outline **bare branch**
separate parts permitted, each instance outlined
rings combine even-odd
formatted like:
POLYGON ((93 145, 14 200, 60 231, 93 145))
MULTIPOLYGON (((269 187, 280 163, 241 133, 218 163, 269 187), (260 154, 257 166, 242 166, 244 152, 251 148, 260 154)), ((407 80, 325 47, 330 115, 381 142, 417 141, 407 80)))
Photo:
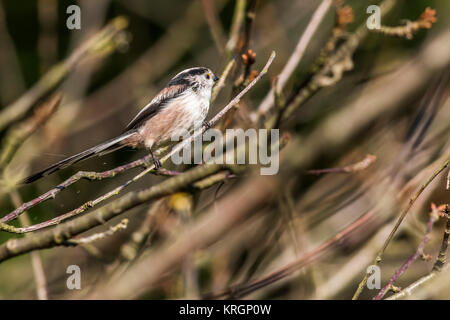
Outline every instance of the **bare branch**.
MULTIPOLYGON (((312 38, 332 4, 332 0, 323 0, 312 16, 308 25, 300 38, 294 51, 278 77, 279 78, 276 89, 279 92, 281 92, 288 80, 299 64, 302 59, 307 48, 312 38)), ((253 115, 254 122, 257 122, 257 120, 261 115, 266 113, 274 104, 274 91, 272 88, 266 96, 258 108, 257 114, 253 115)))
POLYGON ((430 215, 429 221, 427 224, 426 231, 425 235, 423 239, 420 243, 416 251, 402 266, 402 267, 397 270, 388 282, 379 292, 372 300, 379 300, 383 298, 389 289, 393 287, 394 283, 407 269, 422 253, 423 255, 423 250, 426 244, 431 238, 431 232, 434 224, 440 217, 432 212, 430 215))
POLYGON ((247 0, 237 0, 235 6, 233 15, 233 19, 230 31, 229 39, 226 45, 226 49, 227 55, 231 57, 232 53, 235 49, 237 45, 240 30, 244 21, 245 13, 246 6, 247 0))
POLYGON ((53 229, 34 234, 26 238, 12 239, 0 246, 0 262, 15 256, 23 254, 34 250, 47 248, 64 245, 65 241, 79 234, 104 223, 128 210, 133 208, 148 201, 162 197, 183 189, 191 184, 219 171, 225 167, 213 164, 200 166, 174 177, 170 178, 155 186, 136 192, 130 192, 118 199, 94 211, 76 219, 59 225, 53 229))
POLYGON ((219 81, 215 86, 213 89, 213 91, 211 97, 211 103, 215 101, 218 95, 222 89, 225 85, 225 82, 231 70, 235 63, 235 61, 233 58, 227 65, 221 75, 219 81))
MULTIPOLYGON (((450 162, 450 158, 448 158, 440 168, 434 172, 430 178, 426 181, 414 195, 410 200, 406 208, 401 212, 399 217, 394 227, 378 253, 374 261, 374 265, 378 265, 382 260, 385 251, 387 247, 393 238, 400 225, 404 219, 415 202, 423 192, 437 176, 449 166, 450 162)), ((358 288, 354 294, 353 299, 358 299, 367 282, 369 274, 366 273, 363 279, 358 286, 358 288)))
POLYGON ((437 271, 441 271, 444 266, 446 263, 447 250, 448 248, 450 237, 450 205, 447 204, 445 207, 444 212, 446 216, 446 226, 445 226, 443 238, 439 253, 437 258, 433 267, 433 270, 437 271))
POLYGON ((420 288, 425 284, 429 282, 433 279, 443 271, 447 271, 450 265, 446 263, 446 256, 449 243, 450 231, 450 214, 449 216, 450 209, 449 205, 445 205, 444 212, 446 216, 446 225, 441 246, 439 253, 432 270, 428 275, 422 277, 399 292, 387 298, 386 300, 397 300, 412 295, 414 291, 420 288))
POLYGON ((128 224, 128 219, 123 219, 121 222, 116 225, 112 226, 106 231, 98 233, 96 233, 87 237, 81 238, 72 238, 66 241, 66 245, 71 246, 75 245, 88 244, 105 238, 112 235, 118 231, 122 230, 127 228, 128 224))
MULTIPOLYGON (((107 171, 99 172, 92 172, 80 171, 52 189, 36 198, 23 204, 22 205, 0 219, 0 222, 5 223, 14 219, 24 212, 47 200, 54 199, 58 193, 64 190, 71 185, 82 179, 85 179, 91 181, 96 181, 114 177, 119 174, 128 170, 138 167, 148 167, 152 162, 152 157, 149 155, 145 156, 145 157, 107 171)), ((169 175, 167 176, 175 175, 171 171, 163 169, 154 174, 169 175)), ((15 230, 18 234, 35 230, 16 228, 15 230)), ((55 223, 61 222, 58 219, 55 223)))
POLYGON ((385 35, 392 36, 403 37, 407 39, 412 39, 414 34, 421 29, 430 29, 437 20, 436 15, 436 11, 428 7, 426 9, 416 21, 406 21, 405 25, 401 26, 394 27, 384 26, 380 26, 380 28, 376 28, 370 31, 380 33, 385 35))
POLYGON ((364 159, 354 164, 339 168, 331 168, 321 169, 309 170, 305 172, 308 174, 312 174, 317 175, 327 173, 350 173, 357 172, 363 170, 367 168, 373 163, 375 162, 376 158, 376 156, 369 154, 368 153, 364 159))

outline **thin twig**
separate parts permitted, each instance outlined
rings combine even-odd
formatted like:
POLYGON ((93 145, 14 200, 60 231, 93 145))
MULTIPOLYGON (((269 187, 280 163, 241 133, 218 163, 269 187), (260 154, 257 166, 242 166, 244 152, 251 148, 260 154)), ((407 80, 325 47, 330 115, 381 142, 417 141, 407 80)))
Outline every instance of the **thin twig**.
POLYGON ((385 35, 392 36, 403 37, 407 39, 412 39, 414 34, 421 29, 430 29, 437 20, 436 15, 436 11, 428 7, 426 9, 416 21, 406 21, 406 24, 403 26, 392 27, 388 26, 380 26, 380 28, 371 29, 371 31, 385 35))
MULTIPOLYGON (((386 300, 398 300, 412 295, 415 290, 422 287, 422 286, 430 281, 440 274, 440 273, 441 272, 433 271, 431 272, 425 276, 421 277, 421 278, 399 292, 385 299, 386 300)), ((445 265, 442 271, 448 271, 450 266, 449 264, 445 265)))
POLYGON ((211 103, 213 103, 216 99, 218 95, 222 89, 225 85, 225 82, 233 66, 234 66, 235 61, 233 58, 227 65, 221 75, 218 83, 214 86, 211 97, 211 103))
POLYGON ((450 237, 450 205, 447 204, 444 211, 447 219, 446 220, 446 224, 443 236, 443 238, 440 250, 435 262, 433 269, 435 271, 441 271, 443 267, 446 263, 446 258, 450 237))
POLYGON ((106 231, 94 234, 86 237, 80 238, 72 238, 66 241, 65 245, 71 246, 85 244, 89 244, 95 241, 97 241, 105 238, 112 235, 118 231, 126 229, 128 225, 128 219, 123 219, 121 222, 116 225, 112 226, 106 231))
POLYGON ((354 16, 352 7, 348 5, 344 6, 335 3, 335 25, 332 31, 332 36, 328 40, 321 50, 318 57, 316 58, 310 71, 311 75, 312 74, 316 73, 327 61, 330 56, 335 50, 338 44, 339 40, 342 40, 345 36, 347 29, 348 24, 352 23, 354 19, 354 16))
POLYGON ((166 211, 161 209, 161 204, 164 203, 164 199, 161 199, 150 206, 148 210, 145 218, 137 230, 133 231, 133 233, 129 236, 129 240, 125 243, 121 245, 120 249, 120 253, 116 260, 112 265, 114 267, 119 265, 120 263, 134 260, 138 254, 139 250, 145 245, 143 244, 150 242, 154 229, 156 229, 154 226, 156 218, 154 217, 166 211))
POLYGON ((430 241, 432 228, 434 224, 439 218, 439 216, 433 212, 430 215, 429 221, 427 224, 426 231, 425 235, 423 239, 420 243, 416 251, 402 266, 402 267, 397 270, 388 282, 379 292, 372 300, 379 300, 383 298, 389 289, 393 287, 394 283, 407 269, 422 253, 423 255, 423 250, 427 242, 430 241))
POLYGON ((440 273, 445 270, 448 270, 449 264, 446 264, 446 255, 449 243, 450 233, 450 209, 449 205, 446 205, 444 211, 447 218, 446 225, 444 232, 443 239, 439 253, 432 270, 429 274, 421 278, 399 292, 387 298, 387 300, 397 300, 411 295, 415 290, 436 277, 440 273))
POLYGON ((99 172, 92 172, 80 171, 75 174, 63 182, 47 192, 34 199, 22 204, 22 205, 10 213, 1 218, 0 221, 4 223, 12 220, 16 218, 22 213, 47 200, 55 198, 57 194, 68 187, 81 179, 85 179, 91 181, 102 180, 106 178, 111 178, 127 170, 142 166, 142 167, 146 167, 150 164, 152 159, 150 155, 145 156, 145 157, 107 171, 99 172))
POLYGON ((229 39, 226 46, 227 57, 231 57, 237 45, 239 34, 239 30, 240 32, 244 19, 247 0, 237 0, 236 3, 233 15, 233 19, 230 31, 229 39))
MULTIPOLYGON (((252 28, 255 20, 256 14, 256 10, 259 0, 248 0, 245 10, 245 22, 242 27, 243 30, 239 30, 239 37, 236 43, 234 50, 236 54, 239 58, 236 59, 234 66, 231 73, 232 75, 232 80, 233 84, 231 92, 231 96, 234 96, 246 86, 246 77, 249 70, 246 65, 243 76, 241 71, 244 63, 241 57, 248 51, 252 28)), ((239 106, 237 105, 240 103, 236 103, 230 111, 224 118, 221 125, 221 129, 228 127, 234 118, 235 113, 239 106)))
POLYGON ((364 158, 364 159, 356 163, 343 167, 331 168, 321 169, 309 170, 305 172, 308 174, 312 174, 317 175, 327 173, 350 173, 357 172, 363 170, 367 168, 373 163, 375 162, 376 158, 376 156, 369 154, 364 158))
MULTIPOLYGON (((414 195, 410 200, 407 206, 401 213, 394 227, 378 253, 374 261, 374 265, 378 265, 382 260, 385 251, 389 244, 393 238, 400 225, 417 199, 418 199, 421 194, 438 175, 447 168, 450 162, 450 158, 445 161, 445 162, 439 169, 435 171, 432 175, 420 188, 414 195)), ((358 299, 364 288, 367 282, 369 274, 367 272, 362 280, 359 284, 357 289, 352 299, 358 299)))
POLYGON ((148 201, 162 197, 183 189, 195 182, 207 177, 221 170, 225 166, 221 165, 209 164, 196 167, 186 172, 168 179, 157 185, 137 192, 130 192, 124 195, 120 198, 92 212, 73 220, 60 225, 55 228, 37 233, 24 238, 10 239, 5 243, 0 246, 0 262, 5 260, 34 250, 47 248, 64 245, 65 241, 73 237, 97 226, 101 225, 124 212, 148 201))
MULTIPOLYGON (((308 46, 312 38, 332 4, 332 0, 323 0, 317 8, 311 18, 305 30, 302 34, 298 42, 294 51, 281 72, 275 89, 281 93, 285 85, 301 61, 308 46)), ((257 113, 253 115, 254 122, 257 122, 260 116, 268 111, 274 105, 274 89, 271 89, 258 108, 257 113)))
MULTIPOLYGON (((58 224, 66 220, 82 213, 106 199, 104 196, 103 196, 91 201, 89 201, 81 206, 71 211, 48 220, 41 223, 36 224, 26 227, 15 227, 7 224, 3 222, 0 222, 0 230, 18 234, 26 233, 35 231, 58 224)), ((43 198, 36 198, 36 204, 31 201, 15 210, 23 212, 27 206, 32 207, 48 199, 53 198, 55 193, 51 195, 51 191, 58 190, 54 192, 58 192, 62 190, 57 188, 57 187, 46 193, 47 199, 43 198)), ((164 169, 154 172, 159 175, 174 176, 180 174, 179 172, 171 171, 164 169)), ((88 180, 100 180, 105 177, 101 177, 101 173, 91 172, 87 172, 88 175, 88 180)), ((113 172, 110 177, 114 176, 115 173, 113 172)), ((141 159, 134 162, 138 162, 143 159, 141 159)), ((79 172, 83 174, 86 172, 79 172)), ((117 168, 123 168, 123 166, 117 168)), ((128 164, 124 166, 131 165, 128 164)), ((111 172, 111 170, 106 172, 111 172)))
MULTIPOLYGON (((365 25, 359 28, 355 33, 351 35, 343 45, 337 50, 335 50, 337 41, 340 38, 335 31, 329 40, 322 50, 311 69, 310 74, 307 78, 305 83, 298 88, 294 89, 284 103, 283 108, 278 109, 275 115, 266 117, 265 128, 274 128, 279 127, 283 120, 287 120, 291 114, 310 98, 322 87, 332 85, 341 79, 344 72, 352 69, 352 62, 350 57, 367 34, 365 25), (328 80, 330 72, 332 75, 332 81, 328 80)), ((258 107, 258 113, 253 115, 253 120, 258 121, 263 114, 258 107)), ((267 112, 275 104, 268 99, 267 102, 267 112)), ((334 31, 338 30, 342 31, 342 27, 335 26, 334 31)))

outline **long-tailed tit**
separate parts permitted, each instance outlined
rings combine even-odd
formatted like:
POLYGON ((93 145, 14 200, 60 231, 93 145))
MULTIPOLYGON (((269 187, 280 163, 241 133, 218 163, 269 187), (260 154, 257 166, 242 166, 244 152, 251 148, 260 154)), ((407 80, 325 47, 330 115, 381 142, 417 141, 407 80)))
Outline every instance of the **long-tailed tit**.
POLYGON ((127 126, 122 134, 115 138, 109 140, 89 149, 58 162, 45 169, 26 178, 23 183, 30 183, 66 167, 95 156, 100 156, 125 147, 140 148, 145 147, 152 156, 156 169, 162 165, 152 152, 152 148, 167 142, 173 137, 183 136, 185 132, 190 130, 196 126, 203 124, 209 109, 212 88, 218 79, 210 69, 202 67, 195 67, 183 71, 177 74, 132 120, 127 126))

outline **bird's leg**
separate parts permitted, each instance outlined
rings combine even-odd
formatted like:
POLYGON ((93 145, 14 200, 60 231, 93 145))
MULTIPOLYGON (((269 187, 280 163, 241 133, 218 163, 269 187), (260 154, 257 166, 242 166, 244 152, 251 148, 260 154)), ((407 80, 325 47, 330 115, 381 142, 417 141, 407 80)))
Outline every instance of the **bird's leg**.
POLYGON ((151 150, 150 148, 149 150, 150 154, 153 160, 154 166, 155 166, 155 170, 157 170, 162 167, 162 165, 159 159, 155 156, 151 150))

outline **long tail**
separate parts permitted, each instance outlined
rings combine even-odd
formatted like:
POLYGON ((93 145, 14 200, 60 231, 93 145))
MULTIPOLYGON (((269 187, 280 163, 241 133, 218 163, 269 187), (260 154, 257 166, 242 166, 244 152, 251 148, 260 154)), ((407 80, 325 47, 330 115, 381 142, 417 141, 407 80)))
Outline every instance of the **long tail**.
POLYGON ((129 131, 113 139, 107 141, 89 149, 77 154, 58 162, 45 169, 30 176, 23 180, 23 183, 30 183, 42 178, 43 177, 51 174, 61 169, 63 169, 81 161, 88 159, 94 156, 99 156, 115 151, 126 146, 119 143, 121 142, 135 133, 134 131, 129 131))

